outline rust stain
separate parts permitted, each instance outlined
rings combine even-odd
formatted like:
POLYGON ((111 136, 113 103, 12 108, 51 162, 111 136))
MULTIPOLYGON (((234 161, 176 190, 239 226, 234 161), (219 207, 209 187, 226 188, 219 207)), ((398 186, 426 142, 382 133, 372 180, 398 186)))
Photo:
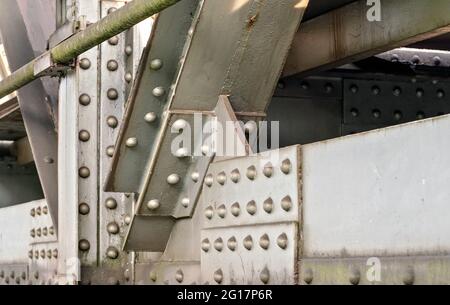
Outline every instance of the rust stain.
POLYGON ((249 29, 257 22, 259 15, 259 13, 258 13, 254 15, 247 20, 247 29, 249 29))

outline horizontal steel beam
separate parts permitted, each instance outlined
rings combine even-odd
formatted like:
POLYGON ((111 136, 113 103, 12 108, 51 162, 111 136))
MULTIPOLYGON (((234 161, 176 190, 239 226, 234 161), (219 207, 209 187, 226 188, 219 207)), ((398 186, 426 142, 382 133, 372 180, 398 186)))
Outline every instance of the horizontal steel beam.
MULTIPOLYGON (((87 29, 78 33, 50 50, 51 59, 56 64, 66 64, 79 55, 112 37, 124 31, 151 16, 180 1, 181 0, 134 0, 122 8, 117 10, 98 22, 87 27, 87 29)), ((6 96, 39 77, 35 72, 35 66, 38 62, 37 58, 24 66, 17 70, 0 83, 0 98, 6 96)))
POLYGON ((367 15, 370 8, 365 0, 361 0, 330 12, 302 24, 294 40, 291 51, 286 63, 283 75, 287 76, 295 74, 307 75, 316 72, 326 70, 359 60, 399 47, 404 46, 436 36, 450 31, 450 16, 448 12, 450 8, 450 0, 435 0, 431 6, 427 1, 415 0, 383 0, 381 6, 381 21, 369 21, 367 15))

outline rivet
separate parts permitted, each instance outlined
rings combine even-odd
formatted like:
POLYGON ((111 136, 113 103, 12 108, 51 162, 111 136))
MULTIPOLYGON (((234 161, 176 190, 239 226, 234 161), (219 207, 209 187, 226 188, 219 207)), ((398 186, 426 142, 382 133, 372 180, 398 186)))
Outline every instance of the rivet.
POLYGON ((184 278, 184 275, 182 270, 180 269, 176 271, 175 278, 178 283, 182 283, 184 278))
POLYGON ((117 45, 119 42, 119 37, 117 36, 113 36, 115 37, 110 37, 112 38, 108 39, 108 43, 111 45, 117 45))
POLYGON ((47 250, 47 258, 50 259, 52 258, 52 250, 47 250))
POLYGON ((160 201, 156 199, 153 199, 147 202, 147 208, 152 211, 157 210, 160 206, 160 201))
POLYGON ((33 217, 35 217, 36 213, 35 209, 33 207, 30 211, 30 215, 33 217))
POLYGON ((292 166, 291 161, 289 159, 285 159, 282 163, 281 167, 281 171, 285 174, 286 174, 286 175, 290 173, 292 166))
POLYGON ((182 206, 186 208, 188 207, 190 203, 190 199, 186 197, 187 198, 183 198, 181 201, 182 206))
POLYGON ((116 71, 118 68, 118 62, 115 60, 109 60, 107 63, 107 69, 110 71, 116 71))
POLYGON ((39 279, 39 272, 37 271, 34 272, 34 277, 36 280, 39 279))
POLYGON ((325 92, 329 94, 332 93, 332 92, 334 89, 333 85, 331 83, 327 83, 324 88, 325 88, 325 92))
POLYGON ((0 278, 4 278, 5 275, 4 270, 1 270, 0 273, 0 278))
POLYGON ((381 89, 377 86, 373 86, 372 89, 372 94, 375 95, 379 95, 381 91, 381 89))
POLYGON ((403 116, 401 111, 395 111, 394 114, 394 118, 396 121, 400 121, 401 120, 403 116))
POLYGON ((255 215, 257 210, 256 202, 252 200, 248 204, 247 202, 247 206, 246 208, 247 212, 251 215, 255 215))
POLYGON ((223 280, 223 273, 221 269, 219 269, 214 272, 214 279, 216 283, 221 284, 223 280))
POLYGON ((247 134, 251 134, 255 133, 257 129, 257 126, 256 122, 250 121, 244 124, 244 130, 247 134))
POLYGON ((406 285, 413 285, 415 280, 415 277, 414 270, 410 265, 405 271, 403 277, 403 283, 406 285))
POLYGON ((435 56, 433 59, 433 62, 435 66, 439 66, 441 63, 441 58, 439 56, 435 56))
POLYGON ((131 73, 129 72, 127 72, 124 77, 124 78, 127 83, 130 83, 133 79, 133 77, 131 73))
POLYGON ((54 249, 53 252, 53 258, 57 259, 58 257, 58 249, 54 249))
POLYGON ((127 45, 125 48, 125 53, 128 57, 129 56, 133 53, 133 49, 131 45, 127 45))
POLYGON ((223 242, 222 238, 219 238, 215 240, 214 243, 214 247, 217 251, 221 252, 223 249, 223 242))
POLYGON ((115 222, 110 222, 107 226, 107 232, 111 234, 118 234, 120 230, 119 225, 115 222))
POLYGON ((213 176, 212 174, 208 174, 205 178, 205 184, 209 187, 211 187, 213 183, 214 179, 213 180, 213 176))
POLYGON ((90 137, 90 133, 89 132, 85 130, 81 130, 79 133, 79 140, 83 142, 85 142, 89 141, 90 137))
POLYGON ((34 238, 35 238, 36 234, 35 229, 31 229, 30 234, 31 237, 34 238))
POLYGON ((124 218, 124 221, 126 225, 127 225, 131 224, 132 218, 128 215, 127 214, 124 218))
POLYGON ((90 68, 91 64, 90 60, 88 58, 84 58, 80 60, 79 64, 80 68, 83 68, 81 69, 86 70, 90 68))
MULTIPOLYGON (((30 259, 34 258, 33 257, 33 252, 31 249, 28 253, 29 260, 30 259)), ((0 279, 2 277, 0 272, 0 279)))
POLYGON ((175 152, 175 156, 178 158, 184 158, 188 156, 189 154, 188 149, 183 147, 184 148, 180 148, 175 152))
POLYGON ((85 167, 81 167, 79 170, 79 175, 80 177, 85 179, 89 177, 90 176, 90 172, 89 168, 85 167))
POLYGON ((132 148, 136 147, 138 143, 138 141, 136 137, 131 137, 126 140, 126 145, 127 147, 132 148))
POLYGON ((201 247, 204 252, 208 252, 210 249, 210 243, 209 238, 208 240, 207 238, 203 240, 201 244, 201 247))
POLYGON ((201 151, 204 156, 209 156, 210 154, 210 146, 207 144, 205 144, 201 146, 201 151))
POLYGON ((115 147, 113 146, 108 146, 106 149, 106 155, 110 157, 113 157, 115 149, 115 147))
POLYGON ((35 259, 38 259, 39 257, 39 252, 37 249, 34 254, 35 255, 35 259))
POLYGON ((288 244, 288 238, 286 234, 284 233, 282 233, 282 234, 278 236, 277 241, 277 245, 282 249, 286 249, 288 244))
POLYGON ((260 275, 260 279, 262 283, 267 284, 269 283, 270 275, 270 273, 267 267, 266 267, 261 271, 260 275))
POLYGON ((90 96, 86 94, 81 94, 79 97, 79 103, 83 106, 88 106, 90 104, 91 100, 90 96))
POLYGON ((411 60, 411 62, 415 65, 419 65, 421 62, 421 60, 419 56, 418 55, 414 55, 411 60))
POLYGON ((42 233, 41 235, 41 228, 38 228, 36 231, 36 235, 39 237, 41 237, 42 233))
POLYGON ((445 97, 445 92, 442 90, 438 90, 437 92, 437 96, 440 100, 441 99, 445 97))
POLYGON ((43 236, 47 236, 48 234, 48 228, 46 227, 45 226, 42 230, 42 232, 43 236))
POLYGON ((281 204, 282 209, 286 211, 290 211, 292 207, 292 200, 290 196, 287 196, 282 199, 281 204))
POLYGON ((262 248, 266 250, 269 248, 270 242, 269 236, 266 234, 264 234, 264 235, 260 237, 259 243, 261 247, 262 248))
POLYGON ((218 212, 219 217, 221 218, 225 218, 227 210, 226 209, 225 205, 220 205, 222 206, 219 206, 217 210, 218 212))
POLYGON ((10 271, 10 277, 14 279, 15 277, 15 273, 12 269, 12 271, 10 271))
POLYGON ((48 206, 44 206, 42 210, 43 214, 47 215, 48 213, 48 206))
POLYGON ((172 130, 179 132, 187 127, 188 123, 186 120, 183 119, 179 119, 175 121, 172 126, 172 130))
POLYGON ((356 94, 359 90, 358 86, 354 85, 351 85, 350 87, 350 91, 354 94, 356 94))
POLYGON ((45 250, 41 250, 40 255, 41 258, 44 259, 45 259, 45 255, 46 256, 45 250))
POLYGON ((162 87, 157 87, 152 90, 152 92, 153 96, 158 97, 162 97, 165 93, 165 89, 162 87))
POLYGON ((45 156, 44 158, 44 162, 47 164, 52 164, 54 163, 54 159, 49 156, 45 156))
POLYGON ((214 211, 212 207, 210 205, 209 207, 205 209, 205 214, 206 218, 211 219, 212 219, 213 215, 214 215, 214 211))
POLYGON ((112 7, 107 10, 107 14, 110 14, 117 10, 117 8, 113 7, 112 7))
POLYGON ((116 128, 118 125, 118 121, 116 117, 114 116, 109 116, 107 119, 107 125, 111 128, 116 128))
POLYGON ((113 198, 111 197, 105 200, 105 207, 111 210, 113 210, 117 208, 117 201, 113 198))
POLYGON ((50 235, 54 235, 55 231, 53 226, 50 226, 49 229, 49 233, 50 235))
POLYGON ((263 208, 266 213, 270 214, 273 210, 273 202, 272 198, 269 198, 265 200, 263 204, 263 208))
POLYGON ((151 271, 149 275, 150 279, 154 282, 156 282, 157 278, 157 274, 154 270, 152 271, 151 271))
POLYGON ((358 117, 359 116, 359 112, 358 109, 354 108, 353 107, 350 111, 350 112, 353 118, 354 117, 358 117))
POLYGON ((147 113, 144 117, 144 119, 147 123, 151 123, 155 122, 155 121, 157 117, 155 112, 151 112, 147 113))
POLYGON ((303 81, 300 83, 300 87, 304 90, 308 90, 310 87, 309 83, 305 81, 303 81))
POLYGON ((79 241, 79 249, 82 251, 88 251, 90 248, 90 244, 88 240, 84 239, 83 239, 79 241))
POLYGON ((231 214, 236 217, 238 217, 240 214, 240 210, 241 212, 240 206, 238 202, 234 203, 231 207, 231 214))
POLYGON ((421 120, 425 118, 425 113, 421 111, 418 111, 416 115, 417 119, 421 120))
POLYGON ((21 281, 19 277, 17 279, 16 277, 16 281, 15 279, 17 285, 19 285, 21 281))
POLYGON ((273 174, 273 166, 270 162, 268 163, 264 166, 263 173, 267 178, 270 178, 273 174))
POLYGON ((304 273, 303 278, 304 282, 309 285, 313 282, 313 272, 311 268, 307 268, 304 273))
POLYGON ((150 64, 150 68, 153 70, 158 70, 162 68, 163 64, 162 60, 158 59, 153 59, 150 64))
POLYGON ((240 173, 238 169, 234 169, 231 173, 231 179, 233 183, 238 183, 240 180, 240 173))
POLYGON ((251 236, 249 234, 248 236, 244 238, 244 242, 243 243, 245 248, 250 251, 253 247, 253 240, 251 236))
POLYGON ((36 213, 39 217, 41 214, 41 207, 37 207, 36 209, 36 213))
POLYGON ((111 100, 117 100, 118 98, 118 91, 116 89, 112 88, 111 88, 107 90, 107 97, 111 100))
POLYGON ((117 248, 113 247, 109 247, 108 249, 107 247, 106 253, 107 257, 111 259, 115 259, 118 258, 119 254, 119 250, 118 252, 117 248))
POLYGON ((167 177, 167 183, 171 185, 175 185, 179 183, 181 179, 181 177, 177 174, 172 174, 167 177))
POLYGON ((416 90, 416 97, 421 98, 424 96, 424 90, 420 88, 416 90))
POLYGON ((200 174, 198 172, 194 172, 191 174, 191 178, 194 182, 198 182, 199 178, 200 178, 200 174))
POLYGON ((226 181, 226 176, 225 172, 222 172, 218 174, 217 178, 217 182, 222 185, 224 185, 226 181))
POLYGON ((235 237, 234 236, 230 238, 229 239, 227 242, 227 246, 231 251, 235 251, 235 250, 237 246, 237 241, 235 237))
POLYGON ((393 91, 394 96, 398 96, 397 97, 401 95, 402 91, 400 87, 395 87, 393 90, 393 91))
POLYGON ((247 168, 247 170, 246 175, 248 179, 253 180, 256 178, 257 172, 256 168, 255 166, 251 166, 247 168))
POLYGON ((375 108, 372 112, 372 114, 375 119, 379 119, 381 116, 381 114, 380 110, 376 109, 375 108))
POLYGON ((360 271, 357 269, 352 268, 351 272, 350 270, 349 282, 353 285, 358 285, 360 281, 361 277, 360 271))
POLYGON ((191 36, 194 34, 194 29, 192 26, 188 31, 188 35, 191 36))
POLYGON ((400 60, 398 55, 397 54, 393 54, 391 57, 391 62, 397 63, 398 61, 399 63, 399 59, 400 60))
POLYGON ((10 280, 9 281, 9 277, 6 277, 5 279, 5 283, 8 284, 9 284, 10 280))

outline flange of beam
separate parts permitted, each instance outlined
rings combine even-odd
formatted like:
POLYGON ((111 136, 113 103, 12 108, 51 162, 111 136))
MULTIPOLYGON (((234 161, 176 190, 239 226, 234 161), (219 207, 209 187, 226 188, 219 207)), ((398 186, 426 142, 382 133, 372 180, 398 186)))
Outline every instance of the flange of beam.
POLYGON ((448 12, 450 8, 450 0, 435 0, 431 6, 429 2, 418 0, 383 0, 381 8, 381 21, 368 21, 367 14, 370 8, 365 0, 361 0, 330 12, 306 22, 301 27, 294 40, 283 74, 285 76, 296 74, 307 75, 312 73, 329 69, 362 59, 399 47, 407 45, 449 32, 450 28, 450 16, 448 12))

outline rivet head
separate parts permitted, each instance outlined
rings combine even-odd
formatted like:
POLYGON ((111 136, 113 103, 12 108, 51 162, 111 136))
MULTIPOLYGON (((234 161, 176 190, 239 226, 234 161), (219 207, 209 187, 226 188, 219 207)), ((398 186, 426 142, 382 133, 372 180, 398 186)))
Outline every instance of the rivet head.
POLYGON ((260 275, 260 279, 262 283, 267 284, 269 283, 270 277, 270 273, 267 267, 266 267, 261 271, 260 275))
POLYGON ((238 202, 234 203, 231 207, 231 214, 236 217, 238 217, 240 214, 240 210, 241 212, 240 206, 238 202))
POLYGON ((58 257, 58 249, 54 249, 53 252, 53 258, 57 259, 58 257))
POLYGON ((154 282, 156 282, 157 278, 157 274, 156 271, 152 270, 149 275, 151 281, 152 280, 154 282))
POLYGON ((393 95, 398 97, 399 96, 401 95, 402 91, 400 87, 395 87, 393 90, 393 95))
POLYGON ((177 174, 172 174, 167 177, 167 183, 171 185, 175 185, 179 183, 181 179, 181 177, 177 174))
POLYGON ((41 207, 37 207, 36 210, 36 214, 40 216, 41 214, 41 207))
POLYGON ((162 87, 157 87, 152 90, 152 92, 153 96, 157 97, 161 97, 164 96, 165 92, 165 89, 162 87))
POLYGON ((188 149, 183 147, 184 148, 180 148, 175 152, 175 156, 178 158, 184 158, 188 156, 189 154, 188 149))
POLYGON ((237 246, 237 241, 235 237, 234 236, 230 238, 229 239, 227 242, 227 246, 231 251, 235 251, 237 246))
POLYGON ((144 120, 148 123, 152 123, 156 121, 157 116, 155 112, 151 112, 147 113, 144 117, 144 120))
POLYGON ((282 163, 281 166, 281 170, 285 175, 289 174, 292 168, 292 165, 290 160, 289 159, 285 159, 282 163))
POLYGON ((152 211, 157 210, 160 206, 160 201, 156 199, 153 199, 147 202, 147 208, 152 211))
POLYGON ((182 283, 184 278, 184 275, 182 270, 180 269, 178 270, 177 271, 175 275, 175 278, 178 283, 182 283))
POLYGON ((214 211, 212 207, 210 206, 206 208, 205 211, 205 217, 209 219, 213 219, 212 218, 214 214, 214 211))
MULTIPOLYGON (((34 258, 33 257, 33 252, 31 249, 28 253, 29 260, 30 259, 34 258)), ((2 278, 1 271, 0 273, 0 278, 2 278)))
POLYGON ((36 233, 35 229, 31 229, 30 231, 30 235, 33 239, 34 237, 35 239, 36 233))
POLYGON ((266 234, 264 234, 264 235, 260 237, 259 243, 262 249, 267 250, 269 248, 270 242, 269 236, 266 234))
POLYGON ((35 217, 36 213, 35 209, 33 207, 30 212, 30 215, 33 217, 35 217))
POLYGON ((198 182, 200 177, 200 174, 198 172, 194 172, 191 174, 191 178, 194 182, 198 182))
POLYGON ((214 281, 219 284, 221 284, 223 280, 223 273, 221 269, 219 269, 214 272, 214 281))
POLYGON ((116 128, 118 125, 118 119, 114 116, 109 116, 107 119, 107 125, 111 128, 116 128))
POLYGON ((309 268, 305 270, 303 277, 304 282, 309 285, 313 282, 313 271, 309 268))
POLYGON ((44 206, 42 210, 43 214, 47 215, 48 213, 48 206, 44 206))
POLYGON ((129 72, 127 72, 124 77, 124 78, 127 83, 130 83, 133 79, 133 77, 131 73, 129 72))
POLYGON ((214 247, 217 251, 221 252, 223 249, 223 242, 222 238, 219 238, 215 240, 214 243, 214 247))
POLYGON ((208 174, 205 178, 205 182, 206 186, 211 187, 213 183, 214 179, 213 180, 213 176, 212 174, 208 174))
POLYGON ((79 64, 80 68, 83 68, 81 69, 86 70, 90 68, 91 64, 90 60, 88 58, 84 58, 80 60, 79 64))
POLYGON ((226 181, 227 178, 225 172, 220 172, 222 173, 219 173, 217 177, 217 181, 220 185, 224 185, 226 181))
POLYGON ((115 151, 115 147, 113 146, 108 146, 106 149, 106 155, 109 157, 113 157, 115 151))
POLYGON ((256 202, 252 200, 248 203, 247 204, 247 208, 246 206, 247 212, 251 215, 255 215, 257 210, 256 202))
POLYGON ((47 258, 50 259, 52 258, 52 250, 47 250, 47 258))
POLYGON ((81 104, 83 106, 88 106, 90 104, 91 100, 90 96, 87 94, 81 94, 79 97, 79 104, 81 104))
POLYGON ((190 203, 190 199, 186 197, 187 198, 183 198, 181 201, 182 206, 185 208, 186 208, 188 207, 190 203))
POLYGON ((45 226, 42 230, 42 232, 43 236, 47 236, 48 234, 48 228, 46 227, 45 226))
POLYGON ((138 143, 138 141, 136 137, 131 137, 126 140, 126 145, 127 147, 132 148, 136 147, 138 143))
POLYGON ((207 144, 205 144, 201 146, 201 151, 204 156, 210 156, 210 146, 207 144))
POLYGON ((107 90, 107 97, 111 100, 117 100, 118 98, 118 91, 116 89, 112 88, 111 88, 107 90))
POLYGON ((403 283, 406 285, 413 285, 415 280, 415 278, 414 269, 410 266, 404 271, 403 278, 403 283))
POLYGON ((273 166, 270 162, 268 163, 264 166, 263 173, 267 178, 270 178, 273 174, 273 166))
POLYGON ((83 239, 79 241, 79 250, 84 251, 88 251, 90 248, 90 244, 88 240, 84 239, 83 239))
POLYGON ((150 68, 153 70, 158 70, 162 68, 163 64, 163 63, 161 59, 153 59, 150 64, 150 68))
POLYGON ((361 277, 360 271, 358 269, 352 268, 352 270, 350 270, 349 282, 353 285, 358 285, 360 281, 361 277))
POLYGON ((445 97, 445 92, 442 90, 438 90, 437 92, 437 96, 440 100, 441 99, 445 97))
POLYGON ((128 57, 129 56, 133 53, 133 49, 131 45, 127 45, 125 48, 125 53, 128 57))
POLYGON ((248 167, 246 175, 248 179, 253 180, 256 178, 257 170, 256 172, 256 168, 255 166, 252 166, 248 167))
POLYGON ((124 221, 126 225, 130 225, 132 220, 132 218, 128 215, 127 214, 124 218, 124 221))
POLYGON ((234 183, 238 183, 240 180, 240 173, 238 169, 234 169, 231 173, 231 181, 234 183))
POLYGON ((359 90, 358 86, 356 85, 351 85, 350 87, 350 91, 354 94, 356 94, 359 90))
POLYGON ((117 8, 113 7, 112 7, 107 10, 107 14, 110 14, 117 10, 117 8))
POLYGON ((107 63, 107 69, 110 71, 116 71, 118 68, 118 62, 115 60, 109 60, 107 63))
POLYGON ((39 228, 36 230, 36 234, 39 238, 42 234, 41 235, 41 231, 42 233, 41 228, 39 228))
POLYGON ((118 258, 119 254, 119 250, 118 252, 117 248, 113 247, 108 247, 110 248, 107 248, 106 254, 108 258, 113 259, 114 259, 118 258))
POLYGON ((82 178, 88 178, 90 176, 90 172, 89 168, 85 167, 81 167, 79 170, 79 176, 82 178))
POLYGON ((221 218, 225 218, 227 210, 226 209, 225 205, 220 205, 217 210, 218 212, 219 217, 221 218))
POLYGON ((278 236, 277 241, 277 245, 282 249, 286 249, 288 245, 288 238, 286 234, 284 233, 282 233, 282 234, 278 236))
POLYGON ((246 249, 250 251, 253 247, 253 240, 251 236, 249 234, 248 236, 244 238, 244 240, 243 244, 246 249))
POLYGON ((90 137, 90 133, 89 132, 85 130, 81 130, 79 133, 79 140, 83 142, 85 142, 89 141, 90 137))
POLYGON ((113 210, 117 208, 117 202, 114 198, 110 197, 111 198, 106 199, 105 203, 105 207, 108 209, 113 210))
POLYGON ((40 252, 40 256, 43 260, 45 258, 46 254, 45 250, 41 250, 40 252))
POLYGON ((50 235, 54 235, 55 231, 53 226, 50 226, 49 229, 49 233, 50 235))
POLYGON ((263 204, 263 208, 266 213, 270 214, 273 210, 273 202, 272 198, 269 198, 265 200, 263 204))
POLYGON ((172 126, 172 130, 179 132, 187 127, 188 123, 187 121, 182 119, 179 119, 175 121, 172 126))
POLYGON ((112 38, 108 39, 108 43, 111 45, 117 45, 119 41, 119 37, 117 36, 113 36, 115 37, 110 37, 112 38))
POLYGON ((290 211, 292 207, 292 200, 290 196, 288 196, 284 197, 281 201, 281 205, 282 209, 286 211, 290 211))
POLYGON ((201 247, 204 252, 208 252, 210 249, 210 245, 211 247, 209 239, 208 240, 207 238, 203 240, 201 244, 201 247))
POLYGON ((107 226, 107 232, 111 234, 118 234, 120 230, 119 225, 115 222, 110 222, 107 226))

